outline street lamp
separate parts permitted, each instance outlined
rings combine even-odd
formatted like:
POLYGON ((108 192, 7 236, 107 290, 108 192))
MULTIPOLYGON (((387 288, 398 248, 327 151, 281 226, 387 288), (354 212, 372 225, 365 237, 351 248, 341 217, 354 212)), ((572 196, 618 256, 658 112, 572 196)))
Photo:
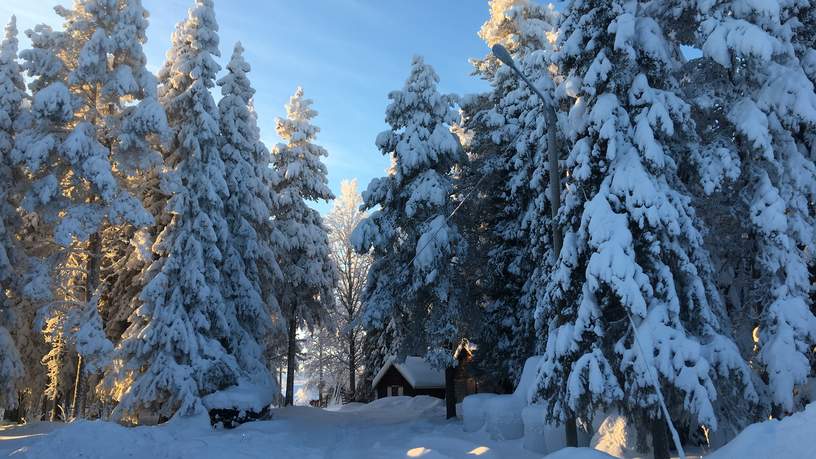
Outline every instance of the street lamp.
MULTIPOLYGON (((505 47, 500 44, 495 44, 492 48, 493 54, 503 63, 513 70, 541 100, 544 110, 547 126, 548 155, 549 159, 549 190, 551 206, 551 230, 555 261, 557 262, 562 246, 562 233, 557 221, 558 210, 560 207, 560 174, 558 160, 559 148, 557 134, 557 120, 555 110, 551 101, 540 92, 515 64, 512 57, 505 47)), ((577 447, 577 426, 576 419, 572 416, 568 416, 565 423, 565 434, 567 446, 577 447)))
POLYGON ((551 101, 540 92, 515 64, 512 57, 505 47, 500 44, 494 44, 492 49, 493 54, 503 63, 513 70, 541 100, 546 118, 549 162, 549 190, 551 206, 552 228, 551 227, 553 246, 555 259, 558 259, 562 245, 562 237, 560 228, 557 222, 557 216, 560 205, 560 174, 558 160, 559 148, 557 134, 557 120, 555 110, 551 101))

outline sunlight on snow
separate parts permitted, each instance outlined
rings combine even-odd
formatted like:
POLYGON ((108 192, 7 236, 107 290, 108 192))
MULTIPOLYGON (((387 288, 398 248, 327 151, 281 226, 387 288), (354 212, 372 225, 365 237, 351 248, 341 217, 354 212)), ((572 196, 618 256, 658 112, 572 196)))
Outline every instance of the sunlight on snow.
POLYGON ((479 456, 483 454, 484 454, 490 450, 488 447, 484 446, 480 446, 476 448, 475 448, 467 453, 468 455, 472 455, 479 456))
POLYGON ((417 447, 411 449, 407 451, 406 456, 409 457, 415 458, 416 457, 420 457, 431 452, 431 450, 423 447, 417 447))

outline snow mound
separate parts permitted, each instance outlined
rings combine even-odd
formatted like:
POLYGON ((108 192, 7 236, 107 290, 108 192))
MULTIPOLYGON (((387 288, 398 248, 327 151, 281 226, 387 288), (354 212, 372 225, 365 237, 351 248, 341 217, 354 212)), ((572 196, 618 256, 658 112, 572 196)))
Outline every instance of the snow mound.
POLYGON ((556 451, 566 446, 565 432, 563 427, 551 425, 546 420, 546 410, 545 406, 533 404, 523 408, 522 415, 524 431, 523 444, 524 448, 531 451, 543 454, 556 451))
POLYGON ((250 411, 259 412, 270 406, 274 400, 275 396, 275 388, 270 386, 268 387, 246 382, 242 382, 237 385, 214 393, 206 396, 202 400, 205 406, 208 410, 215 409, 233 409, 243 411, 250 411))
POLYGON ((463 402, 463 417, 465 431, 471 432, 480 429, 482 425, 486 424, 486 429, 494 439, 512 440, 524 437, 525 429, 521 411, 528 405, 532 397, 541 359, 540 355, 527 358, 525 363, 519 383, 513 394, 506 395, 484 394, 477 394, 466 397, 463 402))
POLYGON ((397 410, 402 412, 423 413, 439 409, 444 406, 442 401, 444 400, 429 396, 417 396, 413 397, 405 396, 393 396, 379 399, 358 407, 355 411, 378 411, 385 410, 390 411, 397 410))
POLYGON ((475 432, 479 430, 485 425, 487 413, 485 407, 485 402, 497 395, 490 393, 480 393, 467 396, 463 399, 462 406, 463 426, 464 432, 475 432))
POLYGON ((614 456, 610 456, 609 454, 589 448, 564 448, 552 454, 545 456, 545 459, 614 459, 614 456))
POLYGON ((708 457, 711 459, 750 458, 816 458, 816 445, 813 441, 813 437, 816 432, 816 403, 811 403, 806 407, 805 411, 797 413, 781 420, 771 420, 749 426, 733 440, 708 457))

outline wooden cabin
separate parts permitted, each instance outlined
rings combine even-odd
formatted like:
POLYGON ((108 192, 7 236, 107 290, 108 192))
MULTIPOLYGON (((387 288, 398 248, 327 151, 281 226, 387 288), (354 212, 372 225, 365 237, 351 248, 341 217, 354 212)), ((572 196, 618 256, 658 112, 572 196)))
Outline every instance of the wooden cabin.
MULTIPOLYGON (((409 396, 426 395, 445 399, 445 371, 432 368, 430 364, 420 357, 407 356, 404 362, 397 362, 394 357, 389 358, 374 378, 372 385, 377 399, 392 396, 409 396)), ((465 340, 460 345, 455 351, 454 356, 459 363, 454 370, 454 381, 456 401, 460 403, 465 396, 478 392, 478 383, 471 373, 470 368, 475 347, 465 340)))
POLYGON ((373 380, 372 385, 377 399, 392 396, 406 396, 427 395, 443 399, 445 395, 445 383, 444 370, 433 369, 424 359, 414 356, 407 356, 404 362, 397 362, 393 356, 388 359, 373 380))

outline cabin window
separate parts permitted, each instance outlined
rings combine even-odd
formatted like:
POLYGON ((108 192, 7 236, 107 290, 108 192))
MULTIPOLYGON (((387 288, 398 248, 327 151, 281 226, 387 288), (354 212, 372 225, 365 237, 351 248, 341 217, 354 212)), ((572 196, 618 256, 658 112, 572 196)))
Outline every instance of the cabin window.
POLYGON ((390 386, 390 395, 393 396, 401 396, 405 393, 404 392, 403 386, 394 385, 390 386))

